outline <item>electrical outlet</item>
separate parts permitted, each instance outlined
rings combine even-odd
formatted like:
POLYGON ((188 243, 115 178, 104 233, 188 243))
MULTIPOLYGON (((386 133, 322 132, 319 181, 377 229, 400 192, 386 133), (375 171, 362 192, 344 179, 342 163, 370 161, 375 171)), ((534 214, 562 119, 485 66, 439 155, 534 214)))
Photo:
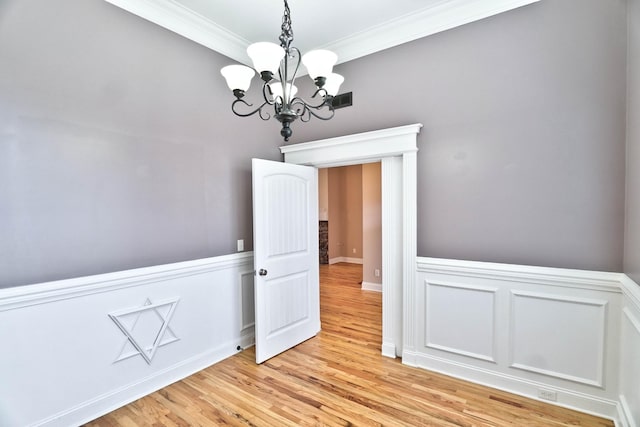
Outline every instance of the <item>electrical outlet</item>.
POLYGON ((356 254, 356 248, 353 248, 352 251, 353 254, 356 254))
POLYGON ((538 397, 545 400, 552 401, 557 401, 557 393, 554 391, 543 389, 539 389, 538 392, 538 397))
POLYGON ((376 277, 380 277, 380 271, 379 269, 375 269, 374 272, 374 276, 376 277))
POLYGON ((237 239, 237 251, 240 252, 244 251, 244 241, 243 239, 239 239, 238 241, 237 239))

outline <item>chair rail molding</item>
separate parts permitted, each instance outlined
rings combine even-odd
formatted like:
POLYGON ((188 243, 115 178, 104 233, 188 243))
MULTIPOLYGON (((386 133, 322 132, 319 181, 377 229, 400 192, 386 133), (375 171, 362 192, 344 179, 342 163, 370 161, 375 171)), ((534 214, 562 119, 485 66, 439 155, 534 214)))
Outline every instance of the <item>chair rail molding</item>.
POLYGON ((382 282, 383 304, 382 326, 383 332, 382 354, 388 357, 404 356, 405 350, 412 349, 413 343, 412 323, 413 313, 413 294, 416 271, 417 233, 417 189, 417 136, 423 124, 412 124, 403 126, 356 134, 284 146, 280 147, 285 162, 320 168, 377 162, 381 161, 382 223, 382 282))

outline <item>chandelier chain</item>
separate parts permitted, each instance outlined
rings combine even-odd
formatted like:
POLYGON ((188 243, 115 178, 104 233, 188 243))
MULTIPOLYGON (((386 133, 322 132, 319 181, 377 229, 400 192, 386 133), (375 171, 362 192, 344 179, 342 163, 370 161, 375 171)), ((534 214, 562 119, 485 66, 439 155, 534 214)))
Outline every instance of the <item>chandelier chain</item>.
POLYGON ((288 4, 287 0, 284 0, 284 8, 283 20, 281 28, 281 34, 279 38, 282 46, 287 52, 293 40, 293 34, 291 18, 290 10, 288 4))

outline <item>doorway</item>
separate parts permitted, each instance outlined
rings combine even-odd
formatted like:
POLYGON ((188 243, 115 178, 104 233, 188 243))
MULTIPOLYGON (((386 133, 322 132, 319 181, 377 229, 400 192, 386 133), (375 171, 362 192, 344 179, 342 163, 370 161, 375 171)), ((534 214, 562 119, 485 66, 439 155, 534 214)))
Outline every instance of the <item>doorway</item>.
POLYGON ((358 281, 364 290, 382 292, 382 257, 381 166, 380 162, 328 168, 318 169, 319 223, 319 252, 320 264, 332 264, 343 262, 362 265, 363 274, 358 281))
POLYGON ((417 135, 423 125, 415 124, 393 128, 280 147, 286 163, 306 165, 320 168, 368 163, 380 161, 382 166, 382 284, 383 293, 382 312, 382 354, 389 357, 403 356, 403 363, 413 364, 416 358, 414 329, 411 320, 414 316, 414 305, 416 266, 416 204, 416 171, 417 135))

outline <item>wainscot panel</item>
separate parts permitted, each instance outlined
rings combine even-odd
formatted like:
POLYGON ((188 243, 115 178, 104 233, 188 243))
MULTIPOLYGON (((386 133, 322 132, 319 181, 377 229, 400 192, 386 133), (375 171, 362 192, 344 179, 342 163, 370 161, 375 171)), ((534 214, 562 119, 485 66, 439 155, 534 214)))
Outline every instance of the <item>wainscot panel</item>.
POLYGON ((252 253, 244 253, 212 258, 0 290, 0 337, 2 348, 0 352, 0 426, 64 426, 81 424, 200 370, 236 353, 238 349, 253 344, 253 278, 252 253))
POLYGON ((624 294, 621 327, 621 342, 619 372, 620 376, 620 407, 621 417, 629 427, 640 427, 640 286, 625 275, 622 281, 622 289, 624 294))
POLYGON ((621 274, 427 258, 418 258, 414 305, 415 350, 403 350, 403 362, 478 383, 612 419, 621 425, 618 370, 622 301, 621 274))

